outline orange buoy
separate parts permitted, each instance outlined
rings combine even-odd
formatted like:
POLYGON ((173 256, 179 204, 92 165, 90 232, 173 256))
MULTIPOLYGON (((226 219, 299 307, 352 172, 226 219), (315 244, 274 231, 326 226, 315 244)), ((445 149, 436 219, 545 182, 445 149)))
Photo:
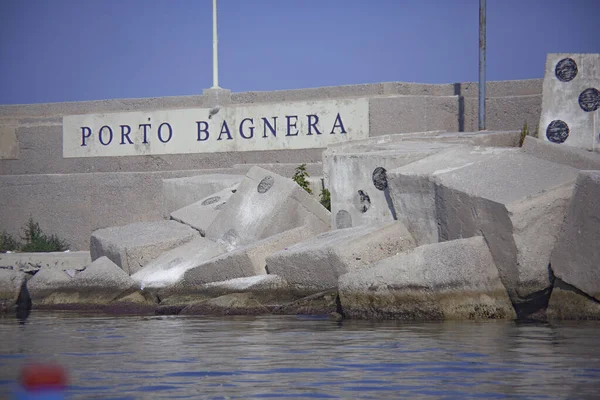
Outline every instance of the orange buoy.
POLYGON ((24 366, 21 371, 20 380, 21 386, 27 391, 50 390, 64 390, 66 387, 68 382, 66 370, 61 366, 57 364, 32 364, 24 366))

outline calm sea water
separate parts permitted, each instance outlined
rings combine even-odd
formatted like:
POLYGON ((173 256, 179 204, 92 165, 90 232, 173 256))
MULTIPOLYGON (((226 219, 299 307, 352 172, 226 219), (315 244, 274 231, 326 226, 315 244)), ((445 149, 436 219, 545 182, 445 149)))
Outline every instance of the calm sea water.
POLYGON ((246 398, 345 398, 351 399, 408 398, 454 399, 477 398, 600 398, 600 323, 521 324, 509 321, 413 323, 347 321, 338 323, 324 319, 301 317, 233 317, 221 318, 169 316, 151 316, 117 317, 89 314, 34 312, 24 321, 11 317, 0 319, 0 398, 7 398, 15 386, 21 364, 38 361, 55 361, 66 367, 70 375, 70 394, 74 399, 201 398, 221 399, 246 398))

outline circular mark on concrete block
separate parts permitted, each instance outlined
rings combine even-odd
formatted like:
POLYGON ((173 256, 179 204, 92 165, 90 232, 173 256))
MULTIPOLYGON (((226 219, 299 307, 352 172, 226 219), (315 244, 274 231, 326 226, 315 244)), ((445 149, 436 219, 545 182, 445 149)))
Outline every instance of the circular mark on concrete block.
POLYGON ((385 168, 381 167, 377 167, 373 172, 372 177, 373 183, 375 187, 379 190, 384 190, 388 187, 387 176, 387 172, 385 168))
POLYGON ((371 201, 369 196, 367 192, 362 190, 358 190, 358 204, 355 204, 358 210, 364 213, 368 211, 371 205, 371 201))
POLYGON ((235 229, 230 229, 223 234, 220 241, 231 244, 235 246, 239 242, 239 238, 238 234, 235 229))
POLYGON ((600 106, 600 92, 595 88, 588 88, 581 92, 578 99, 579 104, 582 110, 586 112, 592 112, 597 110, 600 106))
POLYGON ((568 138, 569 134, 569 127, 564 121, 560 120, 553 120, 548 126, 546 132, 546 136, 550 142, 557 143, 562 143, 568 138))
POLYGON ((221 198, 219 196, 216 196, 208 198, 201 203, 201 205, 205 206, 213 204, 219 201, 220 201, 221 198))
POLYGON ((574 79, 578 72, 577 64, 573 59, 569 58, 561 59, 557 64, 555 68, 555 74, 558 80, 564 82, 568 82, 574 79))
POLYGON ((337 229, 341 229, 348 228, 352 227, 352 221, 351 216, 349 212, 345 210, 340 210, 336 215, 335 220, 337 229))
POLYGON ((274 183, 274 179, 273 177, 269 175, 262 179, 259 183, 257 189, 259 193, 264 193, 268 191, 273 185, 274 183))

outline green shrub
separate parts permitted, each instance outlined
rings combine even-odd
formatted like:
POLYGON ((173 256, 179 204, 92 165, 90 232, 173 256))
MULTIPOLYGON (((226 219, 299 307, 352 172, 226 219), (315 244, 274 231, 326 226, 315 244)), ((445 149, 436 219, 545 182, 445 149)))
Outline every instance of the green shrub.
POLYGON ((310 189, 310 185, 306 178, 310 177, 309 176, 308 172, 306 170, 306 164, 302 164, 296 168, 294 175, 292 178, 297 184, 310 194, 312 194, 312 190, 310 189))
POLYGON ((24 236, 21 238, 26 242, 22 245, 21 245, 19 250, 23 252, 58 252, 68 250, 69 245, 66 241, 62 240, 55 235, 49 236, 43 233, 38 223, 36 222, 31 217, 24 226, 24 236))
POLYGON ((9 234, 4 231, 0 236, 0 253, 5 253, 8 251, 18 251, 20 247, 18 240, 16 240, 13 236, 9 234))
POLYGON ((323 188, 320 195, 320 202, 327 210, 331 211, 331 202, 330 193, 328 189, 327 188, 323 188))

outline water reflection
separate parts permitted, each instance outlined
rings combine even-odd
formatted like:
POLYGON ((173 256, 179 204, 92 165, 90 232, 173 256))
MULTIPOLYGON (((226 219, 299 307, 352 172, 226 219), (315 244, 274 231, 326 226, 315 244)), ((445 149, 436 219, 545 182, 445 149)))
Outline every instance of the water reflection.
POLYGON ((175 316, 120 317, 63 313, 46 313, 34 312, 24 325, 7 318, 0 320, 0 395, 7 394, 17 375, 19 366, 28 361, 58 361, 71 372, 73 398, 108 397, 133 398, 147 397, 160 398, 305 398, 473 398, 480 397, 511 398, 594 398, 599 388, 600 368, 600 348, 594 344, 599 323, 521 324, 508 321, 418 323, 347 321, 339 323, 323 319, 287 317, 251 317, 207 318, 175 316))

